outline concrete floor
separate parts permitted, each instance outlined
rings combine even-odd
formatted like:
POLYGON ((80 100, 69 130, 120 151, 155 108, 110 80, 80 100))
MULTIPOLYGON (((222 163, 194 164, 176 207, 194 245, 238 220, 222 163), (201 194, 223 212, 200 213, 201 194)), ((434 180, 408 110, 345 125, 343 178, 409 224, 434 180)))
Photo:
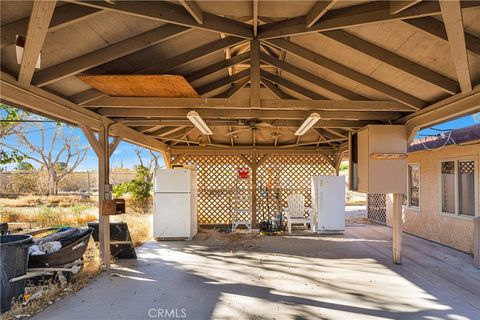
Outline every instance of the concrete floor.
POLYGON ((384 226, 351 224, 343 236, 305 236, 275 237, 261 236, 245 239, 240 236, 228 237, 209 232, 200 234, 199 239, 188 242, 149 242, 138 250, 139 261, 122 261, 113 274, 104 273, 82 290, 55 303, 32 319, 38 319, 182 319, 256 319, 260 318, 283 319, 480 319, 480 271, 472 267, 472 257, 455 250, 408 235, 404 239, 404 262, 401 266, 393 265, 390 259, 390 229, 384 226))

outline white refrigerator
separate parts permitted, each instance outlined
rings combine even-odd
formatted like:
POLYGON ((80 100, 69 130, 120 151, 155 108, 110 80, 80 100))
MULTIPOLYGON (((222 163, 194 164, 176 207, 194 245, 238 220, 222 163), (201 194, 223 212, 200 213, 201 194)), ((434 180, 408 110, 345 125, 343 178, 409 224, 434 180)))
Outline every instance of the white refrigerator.
POLYGON ((153 228, 153 237, 158 240, 192 239, 197 234, 197 175, 195 171, 184 169, 158 169, 155 171, 154 188, 154 205, 153 228))
POLYGON ((345 227, 345 189, 346 185, 344 176, 313 176, 312 179, 311 189, 312 195, 312 204, 316 220, 317 229, 316 229, 319 234, 343 234, 345 227))

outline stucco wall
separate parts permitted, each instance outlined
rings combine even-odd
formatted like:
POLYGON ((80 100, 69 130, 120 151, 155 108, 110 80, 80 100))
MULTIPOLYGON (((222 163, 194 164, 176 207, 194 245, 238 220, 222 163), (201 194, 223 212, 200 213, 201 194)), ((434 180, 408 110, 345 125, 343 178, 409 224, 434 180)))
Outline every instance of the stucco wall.
MULTIPOLYGON (((449 146, 437 151, 421 151, 408 154, 408 163, 420 163, 420 209, 417 210, 404 206, 403 211, 404 231, 417 235, 424 238, 450 246, 469 253, 473 252, 473 244, 474 226, 471 218, 460 217, 452 215, 442 214, 439 212, 441 211, 439 162, 446 159, 450 158, 470 156, 475 159, 477 164, 476 177, 476 193, 479 193, 480 187, 479 183, 480 179, 478 162, 480 158, 480 143, 475 145, 455 146, 457 145, 449 146)), ((387 225, 391 226, 392 216, 392 195, 387 195, 387 215, 386 219, 387 225)), ((477 209, 476 216, 478 216, 480 211, 479 205, 477 200, 477 209)))

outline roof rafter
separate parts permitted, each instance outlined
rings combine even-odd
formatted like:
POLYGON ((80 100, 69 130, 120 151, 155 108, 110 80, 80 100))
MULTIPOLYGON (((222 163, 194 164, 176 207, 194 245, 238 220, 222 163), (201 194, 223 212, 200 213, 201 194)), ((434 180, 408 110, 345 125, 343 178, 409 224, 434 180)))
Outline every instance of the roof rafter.
MULTIPOLYGON (((56 7, 48 28, 48 32, 54 31, 81 21, 87 18, 102 12, 102 10, 88 7, 82 7, 72 4, 68 4, 56 7)), ((0 37, 1 37, 1 48, 11 45, 15 43, 16 35, 26 35, 29 21, 29 17, 24 18, 2 26, 0 37)))
POLYGON ((250 80, 249 76, 248 78, 247 76, 246 78, 236 81, 228 90, 223 93, 216 96, 216 98, 231 98, 239 91, 244 87, 245 87, 250 80))
POLYGON ((338 63, 312 51, 289 41, 280 39, 265 40, 271 44, 306 60, 344 76, 350 79, 384 94, 398 101, 417 109, 424 107, 426 103, 419 99, 370 77, 338 63))
POLYGON ((183 65, 204 57, 214 53, 225 48, 245 42, 246 40, 241 38, 229 36, 224 38, 220 39, 214 41, 180 54, 173 56, 173 57, 152 65, 134 73, 143 73, 141 74, 156 73, 160 74, 162 73, 166 73, 175 69, 183 65))
POLYGON ((30 85, 40 53, 40 52, 47 34, 49 25, 55 9, 56 1, 37 1, 33 1, 33 5, 28 26, 25 45, 21 62, 20 71, 19 70, 18 80, 21 84, 30 85))
POLYGON ((106 3, 101 1, 85 1, 67 0, 79 5, 94 7, 95 8, 118 12, 148 19, 186 26, 215 32, 219 32, 236 36, 248 39, 252 37, 251 27, 248 24, 234 20, 218 16, 205 12, 203 14, 203 24, 198 23, 184 7, 176 4, 165 1, 118 1, 113 4, 106 3))
POLYGON ((211 92, 220 88, 224 86, 245 78, 249 77, 250 73, 250 69, 246 69, 242 71, 231 76, 227 77, 221 79, 198 88, 195 90, 199 93, 197 94, 203 95, 211 92))
POLYGON ((464 93, 468 92, 472 90, 472 85, 466 48, 462 12, 460 1, 456 0, 456 1, 450 0, 452 1, 440 1, 440 5, 450 48, 451 54, 459 81, 461 90, 464 93))
POLYGON ((342 30, 323 31, 321 34, 336 41, 370 56, 380 61, 412 75, 424 81, 437 87, 450 94, 456 94, 459 90, 457 82, 453 80, 394 53, 371 43, 342 30))
POLYGON ((414 5, 420 2, 422 0, 398 0, 396 1, 390 1, 390 14, 396 14, 404 10, 409 8, 414 5))
MULTIPOLYGON (((448 42, 448 39, 445 26, 442 22, 434 18, 430 17, 419 18, 406 20, 404 22, 409 24, 425 32, 438 38, 448 42)), ((480 56, 480 39, 466 32, 465 33, 466 47, 470 52, 480 56)))
POLYGON ((162 42, 184 33, 190 29, 185 27, 174 25, 165 25, 160 27, 118 42, 90 53, 84 55, 61 63, 36 73, 33 81, 35 85, 41 87, 79 73, 93 68, 144 49, 162 42))
POLYGON ((313 25, 338 1, 336 0, 328 0, 326 1, 316 1, 314 5, 306 16, 306 27, 309 28, 313 25))
MULTIPOLYGON (((389 21, 394 20, 409 19, 413 18, 440 14, 440 8, 438 2, 434 1, 424 1, 412 7, 395 14, 390 14, 390 6, 389 1, 376 1, 370 3, 328 11, 320 20, 309 28, 305 24, 306 16, 271 23, 259 26, 259 39, 277 38, 297 35, 301 34, 345 28, 355 26, 389 21)), ((479 1, 467 1, 462 3, 463 8, 471 7, 480 6, 479 1)))
POLYGON ((222 60, 218 62, 201 69, 193 72, 185 76, 186 80, 190 82, 195 81, 204 77, 215 73, 224 69, 246 61, 251 57, 249 51, 244 53, 240 54, 228 59, 222 60))
POLYGON ((203 24, 203 13, 197 2, 193 0, 178 0, 180 3, 190 14, 199 24, 203 24))
POLYGON ((314 84, 331 92, 351 100, 364 100, 365 97, 350 91, 346 89, 328 81, 323 78, 312 73, 280 60, 268 55, 262 53, 260 56, 261 60, 288 73, 292 74, 298 77, 314 84))
POLYGON ((262 78, 277 84, 300 94, 305 97, 309 98, 313 100, 323 100, 327 98, 317 93, 305 88, 286 79, 275 75, 267 71, 261 70, 260 74, 262 78))
POLYGON ((295 98, 284 92, 280 89, 277 85, 270 81, 262 78, 261 81, 264 86, 268 89, 275 95, 279 98, 282 99, 295 99, 295 98))

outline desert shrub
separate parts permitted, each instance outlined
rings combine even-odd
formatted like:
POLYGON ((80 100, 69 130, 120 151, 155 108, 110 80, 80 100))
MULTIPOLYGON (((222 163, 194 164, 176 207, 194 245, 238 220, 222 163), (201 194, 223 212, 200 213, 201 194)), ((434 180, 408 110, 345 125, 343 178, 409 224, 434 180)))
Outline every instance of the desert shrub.
POLYGON ((151 193, 153 184, 150 178, 150 171, 147 167, 143 166, 137 166, 136 169, 137 173, 135 178, 129 182, 125 182, 118 185, 113 188, 113 192, 114 196, 118 198, 127 194, 130 194, 132 199, 140 203, 145 204, 151 199, 151 193))

